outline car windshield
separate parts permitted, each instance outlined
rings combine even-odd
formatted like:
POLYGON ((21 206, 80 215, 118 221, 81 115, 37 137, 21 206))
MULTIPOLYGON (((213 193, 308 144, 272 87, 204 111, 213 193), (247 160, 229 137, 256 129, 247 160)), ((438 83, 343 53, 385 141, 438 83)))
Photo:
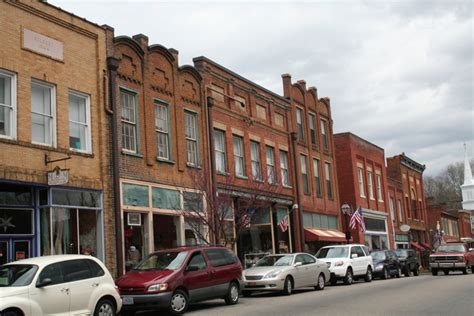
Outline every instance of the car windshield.
POLYGON ((395 252, 395 254, 399 257, 408 257, 408 251, 403 249, 397 249, 393 251, 395 252))
POLYGON ((384 260, 386 258, 385 253, 386 252, 372 252, 371 255, 374 260, 384 260))
POLYGON ((344 258, 348 257, 349 249, 348 247, 330 247, 328 248, 324 248, 320 249, 316 255, 317 258, 344 258))
POLYGON ((174 270, 179 269, 182 265, 188 253, 188 252, 184 251, 180 252, 174 251, 176 252, 163 252, 155 253, 150 255, 137 265, 137 266, 132 269, 136 271, 161 270, 174 270))
POLYGON ((0 287, 8 287, 25 286, 29 285, 32 281, 39 267, 35 265, 22 265, 18 264, 16 265, 5 265, 0 267, 0 287))
POLYGON ((261 259, 257 262, 255 266, 259 267, 274 266, 290 266, 293 260, 293 256, 291 255, 284 255, 282 256, 267 256, 261 259))
POLYGON ((446 244, 448 245, 440 245, 437 250, 437 252, 465 252, 465 248, 464 245, 456 244, 451 244, 453 245, 446 244))

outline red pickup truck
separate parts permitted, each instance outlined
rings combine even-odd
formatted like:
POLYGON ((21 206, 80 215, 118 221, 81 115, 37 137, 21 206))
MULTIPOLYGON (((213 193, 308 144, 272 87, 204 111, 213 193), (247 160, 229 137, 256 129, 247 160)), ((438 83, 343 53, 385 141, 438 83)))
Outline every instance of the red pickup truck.
POLYGON ((449 244, 440 245, 434 253, 430 255, 429 261, 432 275, 436 276, 439 270, 443 271, 445 275, 449 274, 449 271, 462 271, 464 275, 470 273, 474 268, 474 249, 469 249, 465 243, 447 243, 449 244))

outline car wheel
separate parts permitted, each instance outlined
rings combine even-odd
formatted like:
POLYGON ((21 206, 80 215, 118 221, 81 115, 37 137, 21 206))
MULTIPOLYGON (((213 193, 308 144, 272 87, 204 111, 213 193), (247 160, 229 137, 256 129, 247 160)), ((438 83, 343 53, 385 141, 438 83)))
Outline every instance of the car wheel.
POLYGON ((180 290, 176 290, 172 295, 170 302, 169 310, 174 314, 184 314, 186 311, 188 307, 189 302, 188 300, 188 296, 184 291, 180 290))
POLYGON ((372 270, 370 266, 367 269, 367 271, 365 275, 364 280, 366 282, 371 282, 372 280, 372 270))
POLYGON ((402 272, 400 266, 399 268, 398 266, 397 271, 396 277, 399 278, 401 277, 402 272))
POLYGON ((405 267, 403 271, 404 276, 406 277, 410 277, 410 271, 408 267, 405 267))
POLYGON ((238 303, 239 301, 239 286, 234 282, 232 282, 229 286, 229 288, 225 298, 225 301, 227 305, 234 305, 238 303))
POLYGON ((325 286, 326 281, 324 276, 321 272, 318 277, 317 284, 315 287, 316 290, 323 290, 325 286))
POLYGON ((438 270, 436 269, 432 269, 431 271, 433 276, 437 276, 438 274, 438 270))
POLYGON ((95 308, 94 315, 95 316, 115 316, 116 314, 115 306, 113 302, 111 300, 107 299, 101 299, 97 304, 95 308))
POLYGON ((293 286, 293 281, 291 277, 289 276, 287 276, 285 280, 283 292, 284 295, 290 295, 292 294, 293 286))
POLYGON ((2 316, 20 316, 21 314, 16 311, 12 310, 8 310, 6 311, 1 313, 2 316))
POLYGON ((249 291, 243 290, 242 293, 243 296, 246 297, 250 297, 252 293, 253 292, 249 291))
POLYGON ((448 275, 449 274, 449 270, 445 269, 446 270, 443 270, 444 275, 448 275))
POLYGON ((465 274, 471 273, 471 269, 470 266, 466 266, 462 271, 464 275, 465 274))
POLYGON ((384 279, 384 280, 389 278, 389 274, 387 269, 385 266, 382 271, 382 279, 384 279))
POLYGON ((346 272, 346 274, 343 280, 344 284, 349 285, 351 285, 353 282, 353 273, 351 268, 349 267, 346 272))
POLYGON ((416 265, 414 271, 413 269, 413 274, 414 276, 418 276, 419 274, 419 267, 420 266, 416 265))

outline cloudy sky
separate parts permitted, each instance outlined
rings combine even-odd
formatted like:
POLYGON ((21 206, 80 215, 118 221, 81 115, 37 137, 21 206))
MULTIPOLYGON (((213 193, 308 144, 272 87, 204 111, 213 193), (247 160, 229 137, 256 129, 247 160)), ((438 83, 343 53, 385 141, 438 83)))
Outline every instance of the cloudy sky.
POLYGON ((467 143, 469 156, 474 157, 474 66, 474 33, 473 0, 366 1, 262 1, 117 1, 107 0, 99 1, 49 0, 49 2, 98 24, 107 24, 115 28, 115 35, 132 35, 142 33, 148 36, 151 44, 156 43, 175 48, 180 51, 180 64, 192 64, 192 58, 203 55, 255 82, 277 93, 282 93, 281 73, 290 73, 294 81, 304 79, 308 86, 317 86, 319 97, 328 96, 331 100, 335 132, 352 132, 384 148, 387 157, 404 152, 410 157, 427 166, 426 174, 435 175, 450 163, 463 160, 463 142, 467 143))

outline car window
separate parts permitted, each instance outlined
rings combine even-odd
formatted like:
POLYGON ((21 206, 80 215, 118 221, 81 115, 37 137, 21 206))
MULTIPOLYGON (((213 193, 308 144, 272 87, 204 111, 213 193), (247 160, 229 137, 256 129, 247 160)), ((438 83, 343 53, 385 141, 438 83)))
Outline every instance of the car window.
POLYGON ((371 252, 371 257, 375 260, 384 260, 386 259, 385 254, 385 253, 381 251, 371 252))
POLYGON ((355 246, 352 248, 354 251, 353 253, 351 250, 351 254, 354 253, 355 253, 359 256, 357 257, 364 257, 365 255, 365 254, 360 246, 355 246))
POLYGON ((29 285, 32 281, 39 267, 35 265, 25 265, 21 264, 18 265, 5 265, 0 267, 0 287, 7 287, 24 286, 29 285))
POLYGON ((196 252, 198 253, 193 254, 190 260, 189 261, 187 266, 194 266, 198 268, 198 270, 202 270, 206 269, 207 265, 205 260, 201 252, 196 252))
POLYGON ((61 263, 65 282, 72 282, 90 278, 92 278, 92 272, 89 267, 89 266, 85 260, 68 260, 70 261, 65 261, 61 263))
POLYGON ((105 272, 99 264, 92 260, 85 260, 89 266, 90 269, 92 274, 92 277, 99 277, 105 275, 105 272))
POLYGON ((319 258, 347 258, 349 253, 349 247, 329 247, 325 248, 322 248, 317 252, 316 257, 319 258))
POLYGON ((255 265, 256 267, 271 266, 290 266, 293 260, 293 255, 268 255, 259 260, 255 265))
POLYGON ((39 276, 38 281, 38 282, 42 282, 43 280, 48 278, 52 281, 50 285, 60 284, 65 282, 64 280, 62 268, 61 263, 55 263, 47 266, 43 269, 39 276))
POLYGON ((180 268, 184 262, 189 252, 185 251, 178 252, 176 251, 172 251, 170 252, 159 252, 151 254, 136 266, 132 269, 135 271, 166 270, 176 270, 180 268))
POLYGON ((304 264, 312 264, 316 262, 315 258, 309 255, 305 254, 302 255, 304 259, 304 264))
POLYGON ((299 263, 305 264, 304 258, 303 255, 299 254, 301 255, 297 255, 295 259, 295 263, 301 262, 299 263))
POLYGON ((233 264, 237 262, 237 258, 236 257, 230 250, 226 249, 206 249, 204 251, 209 260, 214 267, 216 267, 233 264))
POLYGON ((362 246, 362 247, 364 251, 366 256, 369 256, 370 254, 369 248, 366 246, 362 246))

